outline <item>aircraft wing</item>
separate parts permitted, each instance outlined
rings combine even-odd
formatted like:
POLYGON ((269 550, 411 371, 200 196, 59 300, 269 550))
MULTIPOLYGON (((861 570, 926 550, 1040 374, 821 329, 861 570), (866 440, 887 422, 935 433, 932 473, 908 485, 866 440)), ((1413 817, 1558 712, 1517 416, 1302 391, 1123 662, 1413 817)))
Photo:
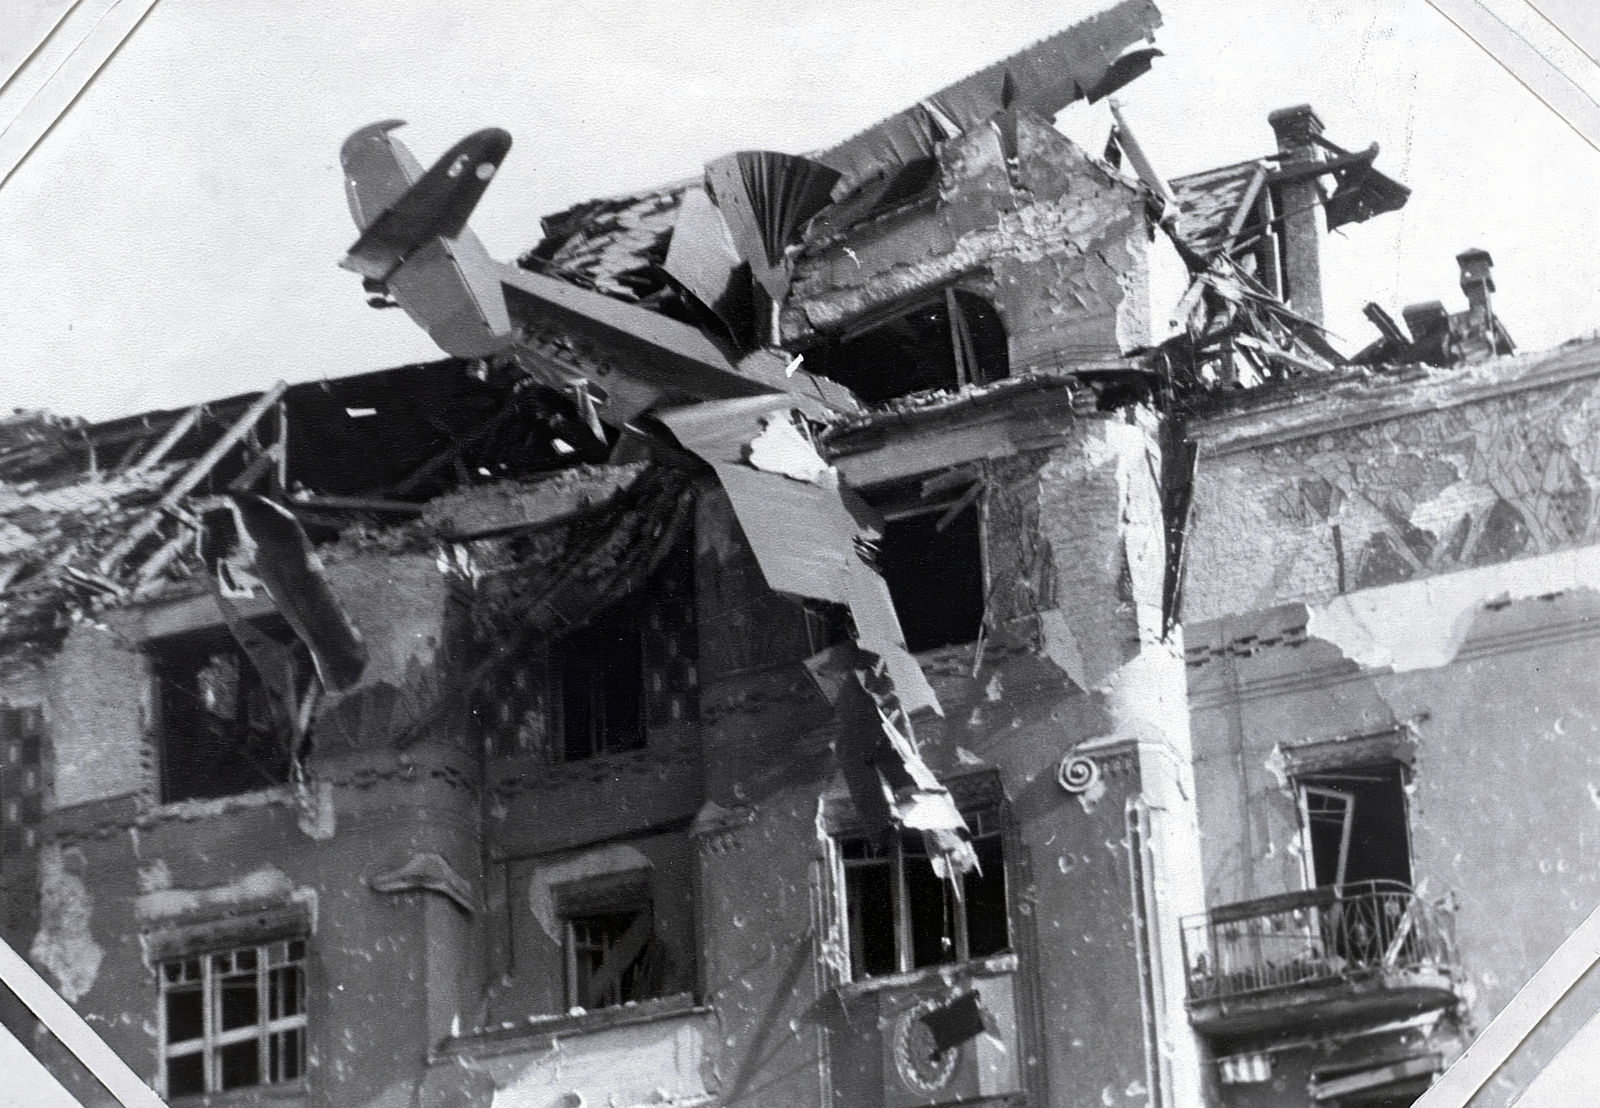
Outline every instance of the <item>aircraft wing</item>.
POLYGON ((387 120, 359 129, 345 141, 341 153, 351 214, 362 233, 340 265, 363 275, 370 288, 385 289, 447 354, 474 358, 512 350, 522 365, 549 386, 563 392, 580 388, 602 403, 600 419, 617 426, 661 402, 787 393, 790 403, 812 411, 857 409, 849 390, 799 370, 779 351, 759 350, 737 358, 694 327, 637 305, 493 260, 465 222, 510 147, 510 135, 499 129, 481 130, 457 143, 425 173, 393 131, 401 121, 387 120), (588 372, 543 354, 536 336, 543 321, 634 354, 623 369, 603 361, 588 372), (525 342, 515 342, 512 315, 530 333, 525 342))

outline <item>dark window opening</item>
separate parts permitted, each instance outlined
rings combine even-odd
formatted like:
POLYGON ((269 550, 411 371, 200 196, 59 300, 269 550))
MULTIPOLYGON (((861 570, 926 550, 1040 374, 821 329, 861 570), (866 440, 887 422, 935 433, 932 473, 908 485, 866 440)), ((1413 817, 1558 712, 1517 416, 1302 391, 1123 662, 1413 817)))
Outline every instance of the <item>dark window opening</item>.
POLYGON ((562 759, 567 761, 582 760, 602 754, 644 748, 647 735, 643 715, 643 641, 638 610, 634 604, 624 602, 584 627, 566 636, 553 647, 560 690, 562 759))
POLYGON ((1008 949, 1010 944, 1002 839, 995 811, 964 813, 970 828, 981 869, 962 876, 962 897, 934 872, 920 831, 903 831, 886 846, 865 838, 843 838, 839 844, 844 870, 844 902, 853 980, 990 956, 1008 949))
POLYGON ((986 594, 983 570, 980 513, 975 501, 950 515, 954 505, 946 505, 888 521, 878 552, 878 565, 888 585, 909 649, 916 652, 977 640, 984 617, 986 594))
MULTIPOLYGON (((149 647, 158 688, 158 736, 162 802, 230 796, 286 783, 289 778, 294 707, 273 695, 252 660, 224 626, 156 641, 149 647)), ((289 661, 296 700, 307 691, 312 671, 308 655, 283 620, 273 617, 252 624, 268 638, 283 648, 289 661)))
POLYGON ((805 367, 848 387, 867 403, 882 403, 911 393, 986 384, 1009 376, 1009 353, 1004 325, 993 307, 981 297, 950 288, 938 297, 837 342, 805 351, 805 367))
POLYGON ((649 873, 629 872, 569 886, 559 891, 564 929, 567 1005, 588 1010, 615 1006, 660 997, 671 991, 675 976, 664 944, 657 935, 649 873))
POLYGON ((1298 779, 1303 824, 1309 843, 1311 877, 1316 887, 1343 885, 1370 880, 1391 881, 1410 886, 1412 876, 1405 787, 1407 770, 1396 761, 1357 766, 1298 779))
POLYGON ((474 715, 484 729, 485 748, 496 757, 535 757, 544 762, 576 761, 614 752, 644 749, 649 732, 699 718, 698 643, 694 604, 692 551, 687 544, 679 544, 645 585, 562 638, 542 644, 488 677, 475 692, 474 715))

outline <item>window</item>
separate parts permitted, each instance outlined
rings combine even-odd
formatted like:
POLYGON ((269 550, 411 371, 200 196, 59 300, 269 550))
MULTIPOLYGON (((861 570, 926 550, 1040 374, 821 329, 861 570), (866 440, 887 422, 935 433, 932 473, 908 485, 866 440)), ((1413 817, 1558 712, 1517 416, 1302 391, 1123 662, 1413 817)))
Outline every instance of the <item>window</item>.
POLYGON ((1297 778, 1302 823, 1308 840, 1307 875, 1313 887, 1340 886, 1369 880, 1390 881, 1409 886, 1412 878, 1405 789, 1406 769, 1396 761, 1346 767, 1297 778))
MULTIPOLYGON (((289 774, 292 709, 272 696, 252 661, 225 626, 159 640, 150 646, 158 689, 161 794, 163 802, 230 796, 285 783, 289 774)), ((304 694, 311 672, 309 658, 284 621, 273 618, 253 625, 283 648, 290 663, 297 694, 304 694)))
POLYGON ((844 903, 852 978, 859 979, 993 955, 1010 947, 1002 840, 997 808, 962 812, 972 832, 980 869, 962 876, 963 894, 959 902, 949 884, 935 874, 920 832, 902 831, 886 846, 864 837, 841 837, 837 843, 844 873, 844 903))
POLYGON ((39 773, 43 727, 41 711, 34 707, 21 708, 0 706, 0 889, 9 884, 6 859, 27 854, 37 844, 37 826, 42 814, 42 792, 39 773))
POLYGON ((657 936, 649 871, 632 871, 564 887, 559 893, 564 932, 567 1006, 593 1010, 666 995, 673 974, 663 945, 657 936))
POLYGON ((475 690, 475 716, 484 727, 487 750, 496 757, 534 757, 547 762, 578 761, 609 753, 645 749, 651 731, 695 720, 699 715, 698 652, 693 595, 694 564, 690 545, 681 542, 669 552, 647 584, 557 640, 546 642, 501 669, 475 690))
POLYGON ((290 1081, 304 1076, 306 1066, 305 941, 294 939, 166 961, 160 964, 163 1078, 167 1098, 290 1081))
POLYGON ((847 334, 837 343, 804 351, 806 368, 845 385, 867 403, 880 403, 914 392, 985 384, 1009 376, 1008 344, 1004 326, 994 308, 979 296, 948 288, 933 299, 926 300, 888 319, 847 334))
POLYGON ((912 514, 885 513, 889 517, 876 559, 890 590, 908 647, 913 653, 977 640, 983 620, 986 596, 983 569, 980 512, 976 502, 957 502, 917 508, 912 514))
POLYGON ((559 694, 561 749, 563 760, 572 761, 620 751, 639 749, 645 746, 646 730, 643 715, 643 638, 639 612, 634 604, 624 602, 588 625, 566 636, 554 648, 559 694))

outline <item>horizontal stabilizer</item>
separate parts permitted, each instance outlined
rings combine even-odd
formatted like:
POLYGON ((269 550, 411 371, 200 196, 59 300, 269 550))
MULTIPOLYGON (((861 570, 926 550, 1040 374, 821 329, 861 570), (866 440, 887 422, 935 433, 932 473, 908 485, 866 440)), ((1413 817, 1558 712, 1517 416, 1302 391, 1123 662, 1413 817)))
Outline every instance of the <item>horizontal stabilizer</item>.
POLYGON ((341 265, 384 287, 445 352, 458 357, 483 357, 508 347, 511 327, 497 267, 465 222, 510 147, 510 134, 497 128, 480 131, 455 144, 426 174, 404 144, 391 133, 403 121, 389 119, 357 130, 342 144, 341 157, 351 215, 363 233, 341 265))
MULTIPOLYGON (((490 128, 475 133, 457 143, 426 172, 368 222, 341 265, 375 281, 384 282, 413 253, 435 238, 454 238, 461 234, 471 213, 511 146, 511 135, 500 128, 490 128)), ((407 168, 398 153, 405 147, 387 134, 391 124, 379 124, 359 131, 346 142, 342 156, 347 175, 347 191, 358 226, 369 209, 368 194, 376 201, 392 191, 398 171, 407 168), (376 146, 380 142, 390 147, 390 162, 376 146), (370 179, 357 179, 357 172, 370 173, 370 179)))

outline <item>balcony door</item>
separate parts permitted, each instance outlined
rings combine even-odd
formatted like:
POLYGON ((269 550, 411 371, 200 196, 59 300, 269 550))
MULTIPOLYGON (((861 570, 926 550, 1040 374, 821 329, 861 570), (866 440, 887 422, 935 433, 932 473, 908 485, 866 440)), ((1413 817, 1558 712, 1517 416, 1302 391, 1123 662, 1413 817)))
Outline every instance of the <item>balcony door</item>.
POLYGON ((1345 968, 1378 966, 1409 931, 1411 868, 1404 767, 1394 761, 1353 766, 1300 779, 1298 784, 1308 883, 1314 888, 1336 890, 1333 901, 1317 910, 1313 925, 1321 954, 1345 968))
POLYGON ((1410 887, 1412 876, 1404 767, 1395 761, 1354 766, 1297 780, 1306 850, 1303 855, 1309 887, 1342 886, 1368 881, 1392 881, 1410 887))

